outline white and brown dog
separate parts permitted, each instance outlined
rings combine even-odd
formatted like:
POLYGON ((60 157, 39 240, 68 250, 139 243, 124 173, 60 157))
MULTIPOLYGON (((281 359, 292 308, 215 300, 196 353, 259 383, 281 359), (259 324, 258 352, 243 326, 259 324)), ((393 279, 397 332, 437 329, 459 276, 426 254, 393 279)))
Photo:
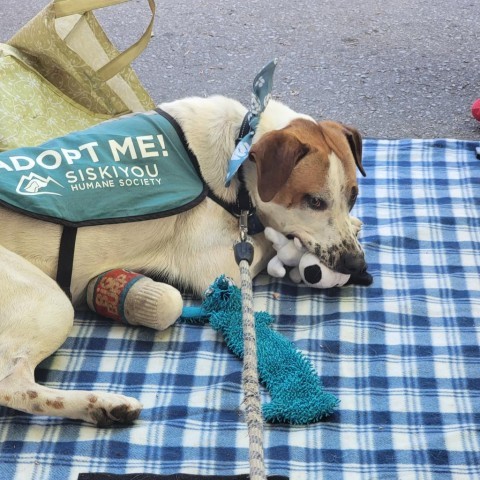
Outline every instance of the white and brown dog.
MULTIPOLYGON (((296 113, 279 102, 271 101, 262 116, 254 138, 249 160, 243 166, 246 185, 261 222, 287 235, 296 237, 329 268, 344 273, 357 273, 366 270, 364 254, 357 238, 360 223, 349 215, 357 196, 356 166, 364 174, 361 162, 361 138, 356 130, 331 121, 317 123, 311 117, 296 113)), ((136 399, 102 392, 56 390, 39 385, 34 381, 34 371, 39 362, 52 354, 64 343, 72 326, 74 314, 72 304, 54 280, 57 266, 61 226, 31 218, 0 207, 0 405, 34 414, 52 415, 82 420, 104 426, 115 422, 130 423, 138 417, 142 406, 136 399)), ((221 273, 238 280, 238 270, 231 247, 238 239, 238 221, 216 202, 208 198, 191 210, 171 217, 137 222, 85 227, 78 231, 71 289, 74 305, 83 302, 88 281, 108 269, 123 267, 154 276, 160 274, 166 279, 164 294, 164 327, 171 325, 181 314, 182 299, 178 290, 171 285, 181 285, 200 293, 221 273)), ((210 98, 189 98, 161 105, 181 126, 190 148, 197 157, 203 179, 218 198, 233 203, 237 195, 238 183, 235 178, 227 189, 224 185, 228 161, 231 156, 246 110, 239 102, 216 95, 210 98)), ((260 273, 274 252, 261 232, 253 237, 255 252, 251 274, 260 273)))

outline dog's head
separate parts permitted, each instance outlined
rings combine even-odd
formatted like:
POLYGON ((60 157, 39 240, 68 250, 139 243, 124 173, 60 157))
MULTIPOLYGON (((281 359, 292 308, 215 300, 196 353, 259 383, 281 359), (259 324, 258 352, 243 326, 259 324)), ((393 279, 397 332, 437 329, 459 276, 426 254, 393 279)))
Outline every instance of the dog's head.
POLYGON ((251 147, 250 160, 256 163, 257 181, 257 190, 254 194, 257 202, 257 211, 263 223, 285 234, 297 237, 309 251, 319 257, 322 263, 335 271, 348 274, 360 273, 366 269, 364 253, 357 239, 357 228, 352 224, 349 214, 356 201, 358 191, 356 168, 365 176, 362 164, 362 141, 357 130, 332 121, 316 122, 306 119, 296 119, 283 129, 266 133, 251 147))

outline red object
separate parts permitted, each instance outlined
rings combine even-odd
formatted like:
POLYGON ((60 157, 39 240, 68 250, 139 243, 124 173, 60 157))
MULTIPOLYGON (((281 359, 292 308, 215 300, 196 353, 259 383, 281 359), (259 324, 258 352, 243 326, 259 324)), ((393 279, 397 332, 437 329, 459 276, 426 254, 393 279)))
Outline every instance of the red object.
POLYGON ((123 310, 125 297, 130 286, 143 275, 122 269, 117 269, 106 272, 99 276, 96 282, 93 294, 92 304, 96 312, 101 315, 119 321, 126 322, 123 310))
POLYGON ((471 108, 471 112, 474 118, 478 121, 480 121, 480 98, 473 103, 471 108))

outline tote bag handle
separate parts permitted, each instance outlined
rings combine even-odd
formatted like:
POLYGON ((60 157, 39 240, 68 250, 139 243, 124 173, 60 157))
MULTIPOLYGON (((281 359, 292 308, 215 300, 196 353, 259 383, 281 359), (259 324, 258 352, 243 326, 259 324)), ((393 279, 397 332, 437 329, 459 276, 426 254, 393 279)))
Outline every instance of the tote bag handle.
MULTIPOLYGON (((152 16, 146 30, 139 40, 99 69, 96 73, 101 80, 106 81, 110 79, 132 63, 144 50, 147 46, 151 38, 153 29, 156 7, 154 0, 147 0, 152 14, 152 16)), ((116 5, 130 0, 54 0, 55 18, 59 18, 75 14, 82 14, 96 9, 116 5)))

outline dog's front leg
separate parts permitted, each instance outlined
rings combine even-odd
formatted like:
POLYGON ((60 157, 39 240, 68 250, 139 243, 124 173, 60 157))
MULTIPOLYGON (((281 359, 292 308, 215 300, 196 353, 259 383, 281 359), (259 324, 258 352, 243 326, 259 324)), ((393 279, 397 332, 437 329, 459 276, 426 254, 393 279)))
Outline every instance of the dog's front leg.
POLYGON ((55 352, 66 340, 73 324, 74 311, 71 303, 56 283, 41 271, 21 257, 0 246, 0 286, 0 387, 0 405, 5 406, 28 413, 57 416, 83 420, 101 426, 105 426, 115 423, 130 423, 138 417, 142 406, 136 399, 103 392, 76 391, 58 390, 36 384, 33 371, 40 362, 55 352))
POLYGON ((80 420, 102 427, 110 426, 115 423, 130 424, 139 417, 142 406, 136 399, 128 397, 105 392, 91 391, 65 390, 53 389, 37 384, 34 379, 33 369, 27 358, 18 359, 14 367, 7 377, 0 381, 0 405, 4 406, 31 414, 55 416, 80 420))

